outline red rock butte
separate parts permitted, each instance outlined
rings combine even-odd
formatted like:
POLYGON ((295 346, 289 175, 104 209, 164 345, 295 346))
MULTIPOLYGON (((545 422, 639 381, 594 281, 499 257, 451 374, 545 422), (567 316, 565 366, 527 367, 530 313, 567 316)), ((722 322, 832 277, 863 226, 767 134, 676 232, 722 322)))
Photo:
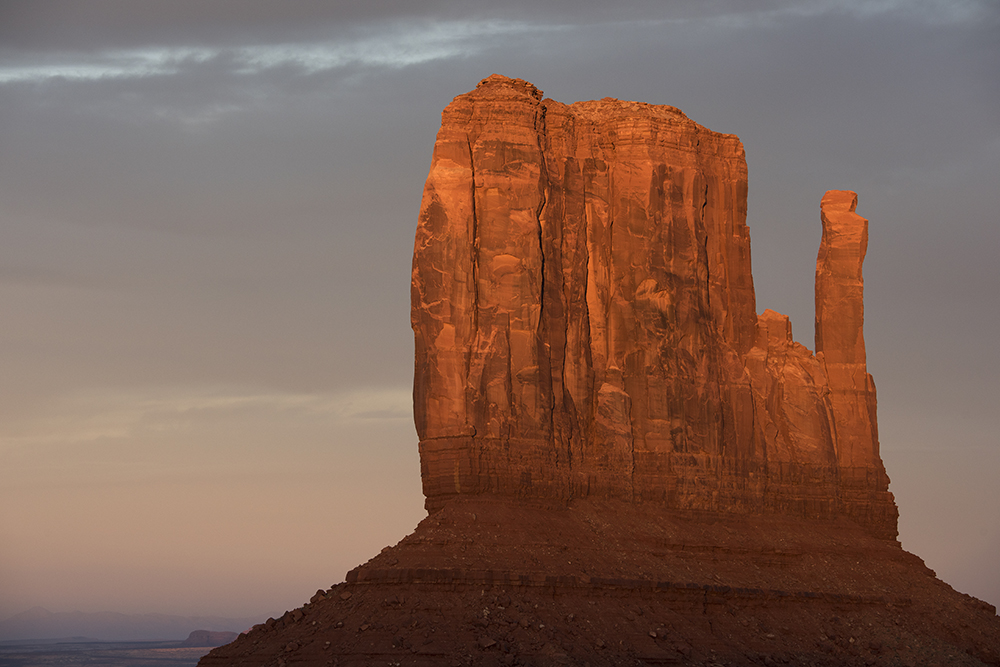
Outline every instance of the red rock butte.
POLYGON ((747 167, 740 139, 703 128, 674 108, 607 99, 567 105, 545 99, 532 84, 493 75, 445 109, 421 206, 413 263, 412 318, 416 347, 414 406, 427 508, 432 511, 454 496, 485 494, 522 498, 566 499, 589 497, 663 503, 672 508, 748 513, 777 512, 815 518, 849 517, 880 537, 895 538, 897 513, 879 453, 875 412, 875 387, 864 362, 862 265, 867 243, 867 220, 854 213, 857 197, 853 192, 829 191, 820 202, 823 233, 816 273, 816 355, 792 340, 788 318, 768 310, 756 315, 747 214, 747 167))
POLYGON ((740 140, 699 126, 675 108, 608 99, 567 105, 547 99, 529 82, 493 75, 446 107, 420 209, 413 263, 411 319, 416 343, 414 406, 428 516, 408 535, 299 608, 267 620, 201 659, 202 667, 324 665, 347 666, 750 665, 1000 665, 1000 621, 993 606, 953 590, 895 540, 897 513, 878 448, 875 387, 866 367, 862 267, 867 247, 867 221, 857 214, 854 192, 828 191, 819 203, 823 234, 816 266, 816 354, 794 341, 788 317, 767 309, 757 316, 746 221, 747 168, 740 140))

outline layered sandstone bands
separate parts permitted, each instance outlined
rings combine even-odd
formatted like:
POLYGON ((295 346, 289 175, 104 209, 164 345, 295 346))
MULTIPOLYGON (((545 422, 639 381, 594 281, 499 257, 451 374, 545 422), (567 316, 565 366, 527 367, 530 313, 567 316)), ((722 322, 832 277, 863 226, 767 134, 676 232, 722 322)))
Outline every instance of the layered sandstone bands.
POLYGON ((880 536, 895 537, 896 512, 878 451, 874 386, 865 368, 861 269, 867 238, 866 221, 854 213, 854 193, 828 192, 821 205, 824 234, 817 269, 817 355, 792 340, 789 319, 771 311, 756 316, 746 215, 747 174, 743 148, 738 138, 702 128, 674 108, 607 99, 566 105, 545 99, 532 84, 493 75, 445 109, 421 208, 413 265, 412 320, 416 345, 414 404, 428 508, 466 494, 561 499, 587 496, 664 503, 675 508, 746 513, 780 512, 815 517, 850 516, 880 536))

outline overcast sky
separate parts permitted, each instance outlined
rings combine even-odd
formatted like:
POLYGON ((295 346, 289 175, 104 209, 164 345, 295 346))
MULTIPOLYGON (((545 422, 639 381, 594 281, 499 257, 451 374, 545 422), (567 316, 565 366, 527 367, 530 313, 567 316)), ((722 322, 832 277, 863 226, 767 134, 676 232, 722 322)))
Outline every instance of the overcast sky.
POLYGON ((871 231, 865 274, 869 369, 878 384, 881 449, 900 508, 900 540, 955 588, 1000 605, 1000 441, 997 379, 1000 375, 1000 226, 996 201, 1000 168, 1000 12, 995 0, 575 1, 441 1, 3 0, 0 4, 0 619, 38 604, 52 610, 272 615, 296 606, 411 530, 424 514, 410 400, 413 349, 409 318, 410 258, 421 192, 443 106, 493 72, 526 79, 561 102, 610 97, 674 105, 701 125, 742 138, 749 166, 749 212, 757 306, 790 314, 796 339, 813 348, 813 281, 820 234, 819 201, 827 189, 854 189, 871 231))

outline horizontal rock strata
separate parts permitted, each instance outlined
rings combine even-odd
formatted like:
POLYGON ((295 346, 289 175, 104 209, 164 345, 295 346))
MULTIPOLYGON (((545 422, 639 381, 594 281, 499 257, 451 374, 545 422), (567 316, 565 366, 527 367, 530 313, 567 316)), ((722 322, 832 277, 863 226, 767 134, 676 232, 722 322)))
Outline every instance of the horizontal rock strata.
POLYGON ((449 569, 368 569, 359 567, 347 573, 346 582, 350 584, 389 585, 411 585, 431 588, 437 586, 457 586, 520 587, 541 588, 564 591, 571 589, 591 590, 655 591, 675 597, 692 597, 700 601, 715 597, 729 600, 742 599, 754 599, 774 601, 809 600, 856 605, 862 604, 907 607, 912 604, 912 598, 902 597, 868 596, 810 591, 791 591, 699 583, 566 575, 559 576, 494 570, 472 571, 449 569))
POLYGON ((674 108, 607 99, 568 105, 545 99, 532 84, 494 75, 445 108, 422 201, 413 262, 412 317, 416 349, 414 400, 424 490, 430 510, 457 496, 487 494, 524 498, 605 498, 659 502, 675 508, 744 513, 777 512, 820 518, 851 517, 879 536, 895 538, 897 513, 878 451, 874 385, 865 368, 861 266, 867 240, 867 221, 854 213, 855 194, 830 191, 822 201, 823 240, 817 267, 817 354, 792 341, 789 319, 769 310, 757 317, 746 215, 747 169, 740 139, 707 130, 674 108))

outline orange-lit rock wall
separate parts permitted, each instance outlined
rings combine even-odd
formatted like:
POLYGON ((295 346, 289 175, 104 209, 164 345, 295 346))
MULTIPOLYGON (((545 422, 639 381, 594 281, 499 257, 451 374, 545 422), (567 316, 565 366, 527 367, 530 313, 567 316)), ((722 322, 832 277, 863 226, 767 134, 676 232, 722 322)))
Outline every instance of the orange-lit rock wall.
POLYGON ((674 108, 608 99, 567 105, 545 99, 531 84, 494 75, 446 107, 422 201, 413 262, 412 317, 416 348, 414 403, 425 495, 430 509, 461 493, 556 499, 594 496, 666 503, 679 508, 737 512, 785 512, 821 517, 850 516, 882 535, 894 538, 896 513, 878 453, 874 416, 874 387, 864 367, 860 271, 867 231, 854 231, 864 221, 833 192, 823 199, 824 238, 817 271, 817 354, 792 341, 789 319, 770 311, 756 315, 746 214, 747 170, 741 141, 699 126, 674 108))

